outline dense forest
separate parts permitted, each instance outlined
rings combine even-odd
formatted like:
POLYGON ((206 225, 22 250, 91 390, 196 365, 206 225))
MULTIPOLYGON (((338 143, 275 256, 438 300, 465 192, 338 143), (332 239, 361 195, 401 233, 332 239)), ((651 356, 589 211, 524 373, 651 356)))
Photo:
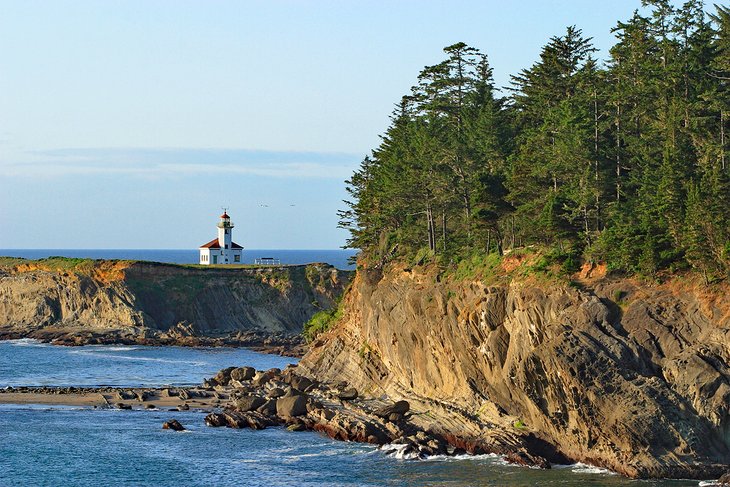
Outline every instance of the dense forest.
POLYGON ((730 273, 730 156, 727 152, 730 111, 730 8, 716 5, 709 14, 700 0, 690 0, 677 8, 668 0, 644 0, 642 9, 612 29, 618 39, 604 62, 597 61, 591 41, 576 26, 549 40, 532 66, 511 77, 511 86, 502 91, 495 86, 486 54, 461 42, 445 48, 445 60, 422 70, 413 89, 399 101, 381 143, 348 180, 348 209, 339 212, 341 226, 351 231, 347 246, 363 250, 362 258, 379 264, 393 258, 454 262, 477 253, 502 253, 518 247, 532 246, 544 249, 553 261, 570 271, 586 260, 606 262, 609 268, 647 275, 690 268, 698 269, 708 280, 726 278, 730 273))

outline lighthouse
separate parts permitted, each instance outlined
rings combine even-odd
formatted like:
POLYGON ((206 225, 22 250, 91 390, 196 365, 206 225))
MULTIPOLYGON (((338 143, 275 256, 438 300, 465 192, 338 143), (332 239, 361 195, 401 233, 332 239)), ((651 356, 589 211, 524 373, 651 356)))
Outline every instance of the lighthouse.
POLYGON ((241 259, 243 247, 232 241, 232 231, 234 226, 225 209, 217 225, 217 229, 218 237, 199 247, 200 257, 199 263, 202 265, 221 264, 237 264, 241 263, 241 259))

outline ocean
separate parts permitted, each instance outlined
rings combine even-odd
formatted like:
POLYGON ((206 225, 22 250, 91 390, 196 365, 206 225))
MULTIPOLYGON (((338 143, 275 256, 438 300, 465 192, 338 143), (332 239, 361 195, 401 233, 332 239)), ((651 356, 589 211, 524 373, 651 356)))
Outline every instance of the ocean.
MULTIPOLYGON (((0 405, 0 486, 96 486, 100 485, 169 486, 413 486, 436 487, 498 486, 517 487, 540 486, 580 487, 587 486, 683 487, 700 485, 695 481, 631 481, 597 468, 581 464, 541 470, 508 465, 497 455, 452 458, 436 457, 425 461, 400 459, 369 445, 334 441, 312 432, 291 432, 279 427, 258 431, 206 427, 203 422, 205 412, 95 410, 90 408, 30 405, 0 405), (189 431, 181 433, 161 430, 162 422, 177 418, 189 431)), ((124 346, 59 347, 28 340, 0 341, 0 387, 26 385, 112 385, 137 386, 186 385, 200 382, 225 366, 250 365, 260 369, 283 367, 297 359, 262 354, 243 349, 124 346)))
MULTIPOLYGON (((142 260, 168 263, 187 264, 197 264, 199 260, 199 253, 197 249, 0 249, 0 256, 19 257, 30 259, 38 259, 55 256, 78 258, 142 260)), ((331 249, 313 250, 291 249, 244 249, 242 259, 244 264, 253 264, 256 259, 267 257, 277 259, 283 264, 306 264, 316 262, 323 262, 328 263, 340 269, 352 270, 356 267, 349 260, 358 252, 351 249, 331 249)))

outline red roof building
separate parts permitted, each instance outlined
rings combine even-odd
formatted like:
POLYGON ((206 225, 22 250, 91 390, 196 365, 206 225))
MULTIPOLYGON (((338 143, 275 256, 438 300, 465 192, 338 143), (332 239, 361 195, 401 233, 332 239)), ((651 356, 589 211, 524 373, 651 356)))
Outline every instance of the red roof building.
POLYGON ((199 247, 200 257, 199 263, 202 265, 220 264, 224 265, 229 264, 240 264, 242 261, 242 246, 232 241, 232 232, 234 225, 230 222, 230 218, 226 211, 223 212, 217 225, 218 231, 218 237, 204 244, 199 247))

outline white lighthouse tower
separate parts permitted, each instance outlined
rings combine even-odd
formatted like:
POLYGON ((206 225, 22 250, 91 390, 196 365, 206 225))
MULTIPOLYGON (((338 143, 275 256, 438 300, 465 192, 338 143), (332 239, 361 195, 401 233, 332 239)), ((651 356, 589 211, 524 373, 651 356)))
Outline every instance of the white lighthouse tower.
POLYGON ((232 241, 232 230, 234 226, 231 222, 230 218, 225 209, 217 225, 219 237, 199 247, 200 255, 200 259, 199 263, 203 265, 220 264, 239 264, 241 261, 243 247, 232 241))

